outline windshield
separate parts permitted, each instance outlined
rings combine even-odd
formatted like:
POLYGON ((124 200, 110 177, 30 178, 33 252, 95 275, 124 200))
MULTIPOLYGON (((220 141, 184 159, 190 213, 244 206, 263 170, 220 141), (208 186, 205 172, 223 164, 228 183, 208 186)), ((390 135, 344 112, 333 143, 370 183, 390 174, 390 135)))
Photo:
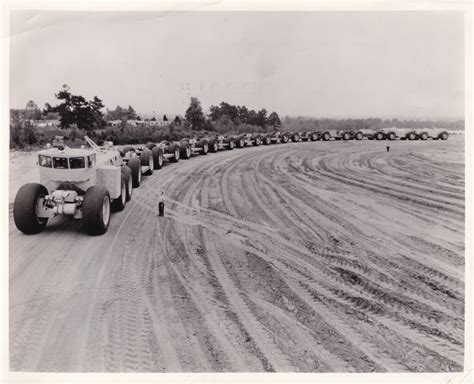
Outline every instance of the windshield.
POLYGON ((85 161, 84 157, 71 157, 73 158, 69 158, 69 165, 70 169, 85 168, 85 161))
POLYGON ((53 167, 57 169, 68 169, 68 158, 58 157, 53 157, 53 167))
POLYGON ((50 156, 39 155, 39 165, 43 167, 46 167, 51 168, 52 166, 52 160, 50 156))

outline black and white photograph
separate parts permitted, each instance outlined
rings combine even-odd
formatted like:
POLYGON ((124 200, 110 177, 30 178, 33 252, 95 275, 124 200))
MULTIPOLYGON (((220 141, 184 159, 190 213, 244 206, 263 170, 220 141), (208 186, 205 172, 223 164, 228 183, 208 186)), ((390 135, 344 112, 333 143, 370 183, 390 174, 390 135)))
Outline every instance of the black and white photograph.
POLYGON ((466 140, 470 67, 466 67, 467 11, 463 9, 277 9, 267 5, 264 9, 215 9, 211 6, 169 9, 94 9, 12 8, 8 10, 8 106, 9 127, 8 172, 8 256, 7 358, 10 373, 445 373, 468 373, 466 302, 466 140))

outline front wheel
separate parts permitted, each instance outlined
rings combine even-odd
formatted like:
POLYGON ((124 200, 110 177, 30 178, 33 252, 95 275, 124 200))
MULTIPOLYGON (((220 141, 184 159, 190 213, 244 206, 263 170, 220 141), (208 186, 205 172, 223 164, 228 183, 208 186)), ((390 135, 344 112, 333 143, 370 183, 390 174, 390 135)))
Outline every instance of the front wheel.
POLYGON ((161 169, 163 165, 163 153, 162 149, 156 146, 151 149, 153 159, 154 167, 155 170, 161 169))
POLYGON ((152 175, 153 174, 154 166, 154 161, 151 150, 145 149, 140 155, 140 162, 141 166, 148 166, 149 170, 145 173, 148 175, 152 175))
POLYGON ((48 193, 47 189, 43 185, 35 183, 29 183, 22 186, 15 197, 13 212, 14 221, 17 228, 22 232, 26 234, 35 234, 41 232, 46 226, 48 218, 39 218, 37 215, 37 207, 48 193))
POLYGON ((201 155, 207 155, 207 154, 209 150, 209 144, 207 140, 203 139, 199 142, 199 146, 203 149, 201 149, 201 155))
POLYGON ((83 208, 83 222, 85 231, 90 235, 99 235, 103 234, 107 231, 110 221, 110 199, 109 194, 105 187, 101 186, 92 186, 87 191, 84 197, 83 208))
POLYGON ((133 191, 132 172, 130 168, 126 165, 122 167, 122 175, 124 176, 126 187, 126 201, 130 201, 132 196, 133 191))

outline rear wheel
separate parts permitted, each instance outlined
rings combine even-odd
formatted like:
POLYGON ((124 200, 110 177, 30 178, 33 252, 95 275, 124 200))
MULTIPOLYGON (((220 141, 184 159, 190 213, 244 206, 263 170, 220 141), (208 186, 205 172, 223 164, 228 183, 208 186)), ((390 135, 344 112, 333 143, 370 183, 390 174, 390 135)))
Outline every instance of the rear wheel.
POLYGON ((122 211, 125 207, 127 199, 127 188, 125 178, 123 174, 121 176, 121 195, 112 202, 111 207, 113 211, 122 211))
POLYGON ((348 132, 344 132, 342 136, 343 140, 344 140, 346 141, 350 139, 350 133, 348 132))
POLYGON ((83 223, 86 232, 91 235, 99 235, 103 234, 107 231, 110 221, 110 197, 105 187, 101 186, 92 186, 87 191, 84 197, 83 208, 83 223))
POLYGON ((420 136, 420 139, 424 141, 428 139, 428 133, 426 132, 422 132, 420 136))
POLYGON ((410 140, 412 141, 417 139, 415 138, 417 138, 415 133, 414 132, 410 132, 407 137, 409 141, 410 140))
POLYGON ((152 175, 153 174, 154 166, 154 160, 152 154, 152 153, 149 149, 145 149, 140 155, 140 162, 141 166, 149 166, 149 170, 145 173, 148 175, 152 175))
POLYGON ((255 146, 259 146, 261 144, 261 140, 260 136, 256 136, 253 143, 255 146))
POLYGON ((313 141, 317 141, 318 137, 319 136, 315 133, 311 133, 310 136, 310 140, 313 141))
POLYGON ((178 145, 176 144, 172 144, 169 148, 169 152, 173 154, 173 155, 170 159, 171 162, 175 163, 179 161, 180 157, 180 149, 178 145))
POLYGON ((329 141, 330 137, 331 137, 329 132, 325 132, 322 137, 323 139, 323 141, 329 141))
POLYGON ((391 141, 395 140, 396 139, 396 135, 395 132, 390 132, 388 135, 388 139, 391 141))
POLYGON ((189 159, 191 156, 191 148, 189 143, 187 142, 182 142, 180 145, 180 157, 184 159, 189 159))
POLYGON ((132 172, 130 168, 126 165, 122 167, 122 175, 123 175, 125 179, 126 189, 126 201, 130 201, 132 196, 133 190, 132 176, 132 172))
POLYGON ((47 189, 43 185, 35 183, 29 183, 22 186, 15 197, 13 212, 14 221, 17 228, 22 232, 26 234, 35 234, 41 232, 46 226, 48 218, 41 218, 37 217, 37 208, 39 201, 45 197, 48 193, 47 189))
POLYGON ((375 136, 376 140, 383 140, 385 136, 382 132, 377 132, 375 136))
POLYGON ((265 145, 269 145, 271 142, 271 140, 269 136, 268 135, 264 137, 263 140, 263 144, 265 145))
POLYGON ((297 133, 296 133, 292 135, 292 140, 293 142, 297 142, 300 141, 300 135, 297 133))
POLYGON ((216 153, 218 149, 218 147, 217 143, 213 138, 211 141, 210 139, 209 146, 209 151, 213 153, 216 153))
POLYGON ((357 132, 355 135, 355 139, 358 140, 362 140, 363 138, 363 133, 361 132, 357 132))
POLYGON ((448 132, 441 132, 438 136, 439 139, 443 140, 447 140, 449 136, 448 132))
POLYGON ((207 154, 209 150, 209 144, 207 140, 205 139, 200 140, 200 141, 198 145, 202 148, 200 152, 201 152, 201 155, 207 155, 207 154))
POLYGON ((233 150, 235 146, 235 143, 233 139, 231 137, 228 141, 228 150, 233 150))
POLYGON ((153 160, 154 165, 154 169, 161 169, 163 164, 163 153, 162 149, 156 146, 151 149, 153 160))
POLYGON ((238 148, 243 148, 245 145, 245 141, 244 137, 240 137, 238 140, 238 148))
POLYGON ((132 158, 128 161, 127 166, 131 169, 132 183, 133 188, 136 188, 140 186, 141 180, 141 169, 140 162, 138 158, 132 158))
POLYGON ((283 134, 282 137, 282 143, 287 143, 289 140, 289 135, 287 134, 283 134))

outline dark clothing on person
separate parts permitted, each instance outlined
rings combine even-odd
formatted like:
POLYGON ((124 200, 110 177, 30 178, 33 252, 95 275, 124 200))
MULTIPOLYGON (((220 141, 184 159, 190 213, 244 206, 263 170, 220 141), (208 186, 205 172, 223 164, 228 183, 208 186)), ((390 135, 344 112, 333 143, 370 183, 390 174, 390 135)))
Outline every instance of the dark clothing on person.
POLYGON ((164 216, 164 202, 159 202, 159 216, 164 216))
POLYGON ((390 149, 390 146, 387 146, 386 149, 388 153, 390 149))

